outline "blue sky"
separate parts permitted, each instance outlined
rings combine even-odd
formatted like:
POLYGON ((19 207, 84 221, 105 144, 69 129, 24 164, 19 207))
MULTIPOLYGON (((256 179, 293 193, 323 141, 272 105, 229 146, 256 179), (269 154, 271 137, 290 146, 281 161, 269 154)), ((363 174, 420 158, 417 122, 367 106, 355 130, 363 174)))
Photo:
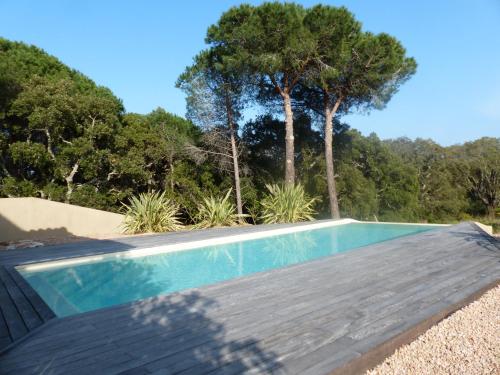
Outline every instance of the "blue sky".
MULTIPOLYGON (((382 139, 402 136, 431 138, 445 145, 468 141, 484 136, 500 137, 500 0, 426 0, 412 1, 390 0, 347 0, 343 1, 325 1, 321 3, 347 6, 363 24, 366 31, 387 32, 398 38, 407 49, 409 55, 415 57, 419 65, 416 75, 406 83, 383 111, 375 111, 368 115, 348 115, 343 120, 366 134, 376 132, 382 139)), ((180 115, 185 115, 184 93, 174 87, 176 79, 195 54, 204 47, 204 38, 207 27, 216 21, 223 11, 241 2, 224 0, 142 1, 111 0, 103 1, 48 0, 44 1, 0 0, 0 36, 37 45, 87 75, 99 84, 107 86, 124 102, 127 111, 146 113, 159 106, 180 115)), ((300 1, 306 6, 315 4, 319 1, 300 1)))

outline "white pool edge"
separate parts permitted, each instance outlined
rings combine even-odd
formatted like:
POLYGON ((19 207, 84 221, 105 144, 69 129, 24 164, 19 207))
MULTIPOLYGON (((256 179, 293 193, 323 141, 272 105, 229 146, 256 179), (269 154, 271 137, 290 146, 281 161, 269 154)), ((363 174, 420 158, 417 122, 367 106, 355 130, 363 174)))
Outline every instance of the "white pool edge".
POLYGON ((311 224, 296 225, 288 227, 241 234, 221 236, 221 237, 157 246, 144 248, 130 249, 116 252, 77 257, 72 258, 17 266, 16 269, 23 271, 34 271, 80 264, 97 262, 112 258, 117 258, 128 259, 166 253, 190 250, 209 246, 222 245, 231 243, 264 238, 273 236, 300 232, 353 223, 386 224, 415 225, 432 226, 448 226, 448 224, 431 224, 409 223, 376 222, 362 221, 351 219, 340 219, 320 222, 311 224))

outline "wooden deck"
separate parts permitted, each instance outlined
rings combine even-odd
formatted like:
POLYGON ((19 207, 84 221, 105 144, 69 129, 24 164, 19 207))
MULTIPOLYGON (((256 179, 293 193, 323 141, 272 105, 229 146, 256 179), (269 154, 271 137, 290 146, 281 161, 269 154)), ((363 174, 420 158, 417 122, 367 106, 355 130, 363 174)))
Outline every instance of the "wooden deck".
POLYGON ((55 316, 54 314, 46 304, 18 273, 10 267, 6 268, 0 265, 0 350, 9 346, 14 342, 22 338, 32 331, 40 327, 55 316))
MULTIPOLYGON (((388 343, 401 344, 408 333, 416 334, 415 327, 426 328, 425 322, 433 323, 463 304, 472 296, 500 280, 500 244, 471 223, 463 224, 405 237, 313 261, 162 297, 157 297, 61 319, 53 318, 36 295, 11 268, 17 264, 176 242, 224 234, 262 229, 253 227, 124 239, 117 241, 98 241, 37 249, 0 253, 1 275, 0 293, 2 316, 0 332, 16 313, 25 328, 19 328, 19 337, 25 338, 0 355, 0 374, 119 374, 196 374, 219 373, 223 374, 254 373, 323 374, 335 371, 358 371, 380 359, 372 353, 383 353, 392 350, 388 343)), ((8 334, 8 340, 16 339, 15 335, 8 334)))

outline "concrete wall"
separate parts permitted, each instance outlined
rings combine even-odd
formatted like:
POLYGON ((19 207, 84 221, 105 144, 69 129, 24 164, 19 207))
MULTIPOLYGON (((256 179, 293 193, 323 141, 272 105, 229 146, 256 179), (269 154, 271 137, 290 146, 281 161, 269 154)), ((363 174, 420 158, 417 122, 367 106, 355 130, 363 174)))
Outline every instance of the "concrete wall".
POLYGON ((15 240, 29 239, 60 238, 72 235, 87 237, 121 233, 120 226, 124 216, 119 214, 72 205, 35 198, 0 198, 0 242, 5 242, 15 240))

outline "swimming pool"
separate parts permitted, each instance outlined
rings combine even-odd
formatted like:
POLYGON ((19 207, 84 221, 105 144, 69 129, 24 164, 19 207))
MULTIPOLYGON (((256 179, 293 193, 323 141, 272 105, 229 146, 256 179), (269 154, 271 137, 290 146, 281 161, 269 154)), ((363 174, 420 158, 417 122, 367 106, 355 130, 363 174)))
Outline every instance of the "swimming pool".
POLYGON ((172 248, 142 249, 95 257, 84 257, 62 262, 49 262, 17 267, 20 273, 45 301, 58 317, 62 317, 155 296, 211 284, 255 273, 283 267, 353 250, 368 245, 433 229, 437 226, 427 225, 348 222, 347 224, 337 225, 332 224, 291 228, 285 230, 254 233, 254 239, 241 240, 239 236, 209 240, 214 244, 201 247, 197 244, 176 245, 172 248))

